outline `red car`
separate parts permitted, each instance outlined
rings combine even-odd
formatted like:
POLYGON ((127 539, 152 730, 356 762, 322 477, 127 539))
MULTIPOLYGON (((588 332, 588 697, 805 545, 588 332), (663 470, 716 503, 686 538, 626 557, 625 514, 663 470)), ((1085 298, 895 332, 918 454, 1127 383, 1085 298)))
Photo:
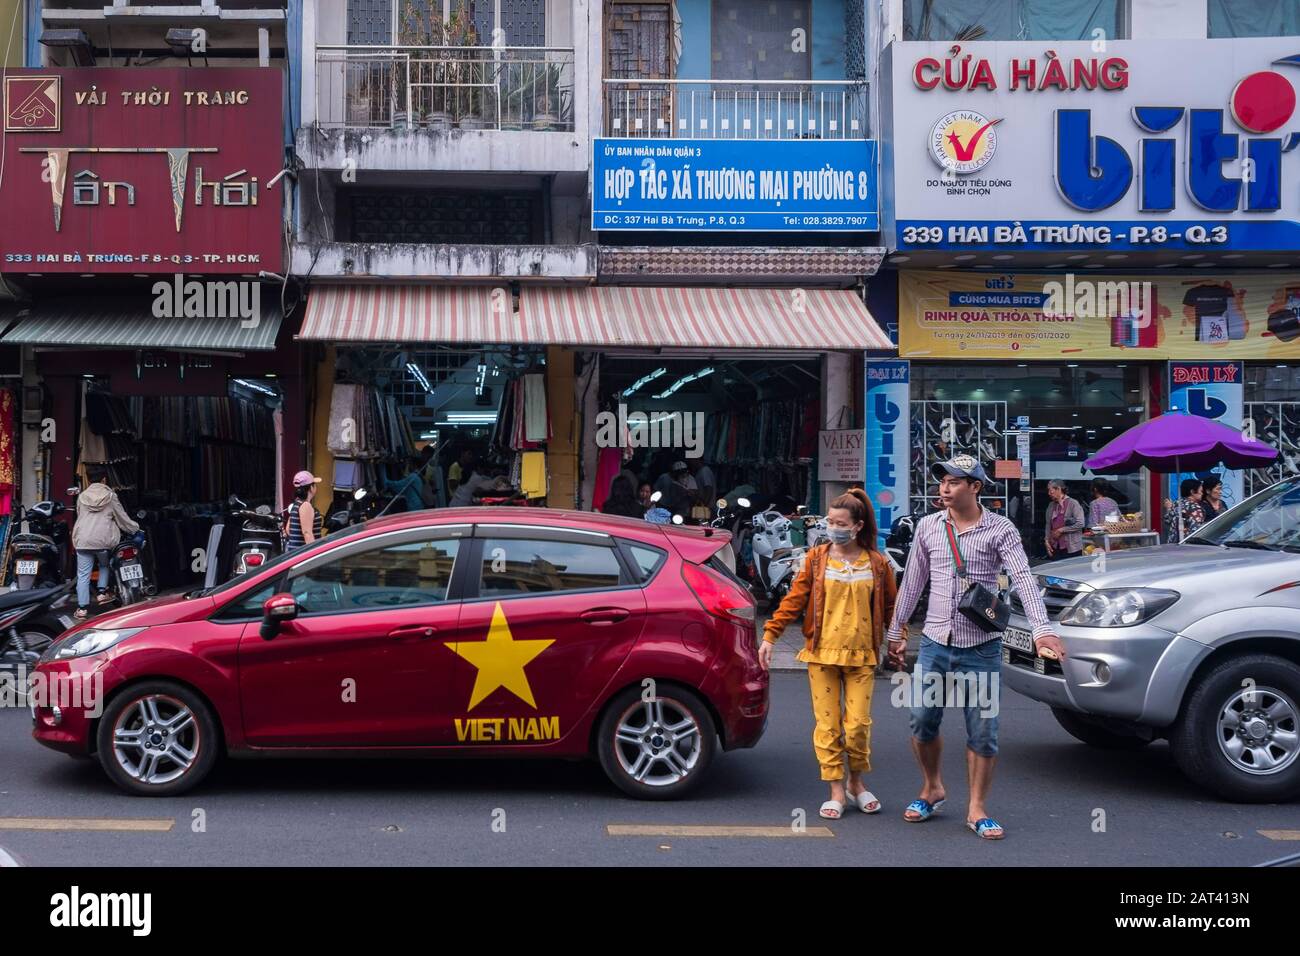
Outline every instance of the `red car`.
POLYGON ((48 692, 32 695, 35 739, 61 752, 96 755, 111 780, 135 795, 175 795, 201 782, 219 755, 406 755, 596 756, 613 783, 637 798, 673 798, 694 789, 717 750, 753 747, 767 723, 769 682, 757 659, 754 600, 729 565, 729 534, 584 513, 521 509, 506 515, 476 508, 415 512, 368 522, 292 552, 222 586, 112 612, 75 627, 49 646, 34 674, 48 692))

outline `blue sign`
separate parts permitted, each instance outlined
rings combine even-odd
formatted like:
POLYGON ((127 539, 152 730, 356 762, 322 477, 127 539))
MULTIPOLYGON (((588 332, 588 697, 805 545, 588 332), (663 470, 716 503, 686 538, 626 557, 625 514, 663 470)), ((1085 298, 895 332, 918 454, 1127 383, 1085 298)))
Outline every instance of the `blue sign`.
MULTIPOLYGON (((1230 362, 1170 361, 1169 366, 1169 409, 1216 420, 1239 431, 1243 426, 1244 362, 1230 362)), ((1231 506, 1243 501, 1244 477, 1240 471, 1217 469, 1223 480, 1223 501, 1231 506)), ((1169 476, 1167 496, 1176 500, 1181 478, 1192 473, 1169 476)))
POLYGON ((754 231, 878 231, 879 225, 877 198, 877 143, 870 140, 780 140, 598 138, 593 142, 592 225, 593 230, 754 231))
POLYGON ((865 367, 866 397, 866 466, 864 487, 875 508, 882 546, 894 520, 910 513, 910 363, 905 360, 868 360, 865 367))

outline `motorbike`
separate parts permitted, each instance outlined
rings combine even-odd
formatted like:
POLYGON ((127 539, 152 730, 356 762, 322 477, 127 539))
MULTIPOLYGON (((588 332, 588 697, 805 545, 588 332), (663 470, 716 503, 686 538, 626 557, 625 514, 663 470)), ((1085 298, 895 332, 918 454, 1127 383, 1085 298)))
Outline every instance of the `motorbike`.
POLYGON ((268 505, 260 505, 251 511, 247 504, 233 494, 228 501, 232 509, 227 521, 242 520, 239 539, 232 559, 231 579, 261 567, 283 551, 282 529, 285 517, 274 514, 268 505))
POLYGON ((680 514, 675 514, 659 504, 663 497, 662 492, 655 491, 651 496, 651 506, 647 511, 644 517, 647 522, 658 524, 671 524, 680 525, 684 524, 684 516, 680 514))
POLYGON ((752 518, 753 583, 772 606, 779 604, 788 591, 806 552, 806 548, 796 548, 793 543, 790 520, 773 506, 752 518))
POLYGON ((69 613, 75 609, 74 583, 66 582, 62 584, 6 592, 0 595, 0 670, 15 672, 20 668, 30 669, 36 665, 40 656, 50 643, 73 623, 69 613))
POLYGON ((715 516, 709 523, 710 527, 731 532, 732 537, 729 546, 735 559, 734 563, 739 576, 746 579, 750 577, 750 556, 748 552, 751 529, 752 505, 749 498, 741 496, 729 501, 725 498, 719 498, 715 504, 715 516))
MULTIPOLYGON (((911 548, 915 531, 915 519, 908 514, 893 520, 890 530, 885 539, 885 555, 896 575, 897 580, 900 585, 911 548)), ((917 605, 917 613, 924 615, 928 602, 928 592, 929 586, 927 581, 917 605)))
MULTIPOLYGON (((111 549, 109 556, 109 566, 116 589, 120 606, 125 607, 156 595, 158 590, 154 558, 146 530, 142 529, 136 532, 124 535, 118 545, 111 549)), ((143 521, 148 516, 144 510, 137 512, 137 520, 143 521)))
MULTIPOLYGON (((325 534, 337 532, 361 523, 369 518, 376 505, 376 497, 367 489, 361 486, 353 492, 345 507, 336 509, 329 514, 325 522, 325 534)), ((384 510, 392 504, 391 500, 384 510)))
MULTIPOLYGON (((68 510, 61 501, 47 500, 20 511, 17 521, 26 521, 29 531, 16 533, 11 537, 10 550, 12 578, 18 589, 45 587, 61 583, 67 579, 67 559, 70 543, 70 534, 66 523, 59 518, 68 510)), ((75 496, 79 489, 69 488, 68 493, 75 496)))

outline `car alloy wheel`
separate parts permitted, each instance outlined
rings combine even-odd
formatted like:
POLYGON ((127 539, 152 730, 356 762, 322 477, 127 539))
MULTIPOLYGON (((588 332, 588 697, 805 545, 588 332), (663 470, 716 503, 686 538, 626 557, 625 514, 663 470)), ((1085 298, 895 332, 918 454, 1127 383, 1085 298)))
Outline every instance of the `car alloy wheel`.
POLYGON ((702 730, 690 707, 669 697, 656 697, 649 700, 640 700, 623 710, 616 724, 614 750, 621 768, 632 780, 649 787, 668 787, 678 784, 695 769, 703 749, 702 730))
POLYGON ((114 723, 112 741, 114 759, 123 772, 134 781, 147 786, 159 786, 171 783, 183 777, 196 763, 206 743, 194 714, 186 704, 174 697, 161 694, 149 694, 136 699, 121 712, 114 723))
POLYGON ((1282 772, 1300 756, 1300 711, 1293 700, 1281 691, 1267 686, 1236 690, 1222 708, 1217 722, 1218 740, 1221 751, 1236 769, 1252 774, 1265 775, 1282 772))

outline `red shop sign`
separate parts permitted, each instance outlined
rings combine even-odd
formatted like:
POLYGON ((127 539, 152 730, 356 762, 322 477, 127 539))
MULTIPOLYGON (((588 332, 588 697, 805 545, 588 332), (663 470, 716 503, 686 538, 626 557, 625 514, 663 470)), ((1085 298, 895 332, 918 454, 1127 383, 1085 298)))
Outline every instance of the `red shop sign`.
POLYGON ((0 271, 11 273, 252 273, 282 270, 281 215, 283 182, 266 185, 283 166, 282 72, 274 68, 76 68, 6 70, 3 89, 4 167, 0 196, 0 271))

